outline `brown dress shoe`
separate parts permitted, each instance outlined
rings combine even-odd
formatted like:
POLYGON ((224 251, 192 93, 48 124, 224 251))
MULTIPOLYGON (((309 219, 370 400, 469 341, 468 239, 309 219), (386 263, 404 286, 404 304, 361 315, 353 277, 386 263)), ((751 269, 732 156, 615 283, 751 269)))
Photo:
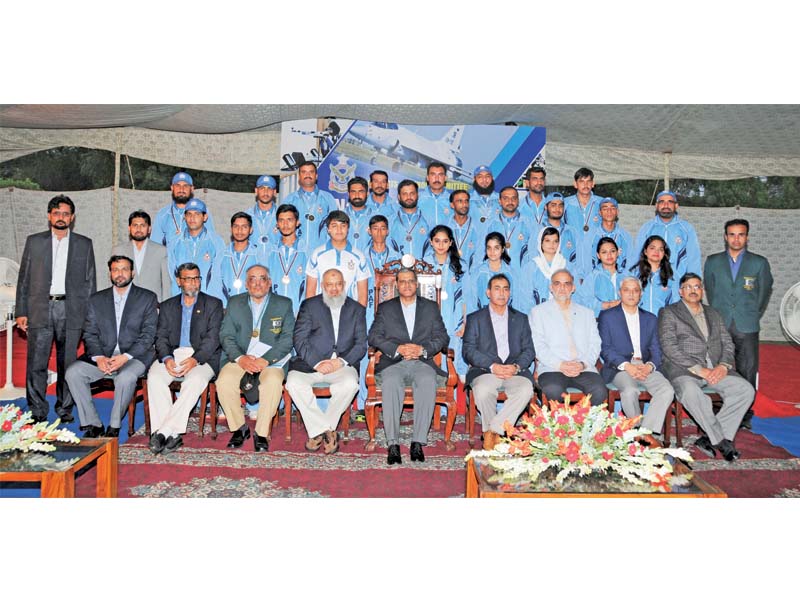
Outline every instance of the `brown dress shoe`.
POLYGON ((324 441, 323 450, 326 455, 331 454, 337 452, 339 448, 338 441, 338 436, 337 432, 333 431, 328 431, 323 434, 324 436, 324 441))
POLYGON ((500 440, 500 436, 495 432, 491 431, 487 431, 483 433, 483 450, 493 450, 495 446, 500 440))
POLYGON ((306 450, 313 452, 318 450, 323 444, 323 440, 324 434, 320 434, 312 438, 309 438, 305 445, 306 450))

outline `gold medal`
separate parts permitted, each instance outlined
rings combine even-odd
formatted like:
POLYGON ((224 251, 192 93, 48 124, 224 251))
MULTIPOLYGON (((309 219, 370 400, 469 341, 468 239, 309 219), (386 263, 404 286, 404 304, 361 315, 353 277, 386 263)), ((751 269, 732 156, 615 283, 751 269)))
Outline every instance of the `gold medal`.
POLYGON ((251 337, 254 338, 258 338, 260 333, 258 329, 254 329, 252 332, 251 337))
POLYGON ((510 249, 512 246, 511 242, 506 242, 505 247, 508 249, 510 249))

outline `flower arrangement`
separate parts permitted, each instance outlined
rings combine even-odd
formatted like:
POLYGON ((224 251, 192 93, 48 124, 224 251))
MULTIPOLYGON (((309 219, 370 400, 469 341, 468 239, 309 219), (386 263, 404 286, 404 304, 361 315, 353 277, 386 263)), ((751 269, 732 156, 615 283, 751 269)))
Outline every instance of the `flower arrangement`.
POLYGON ((57 429, 60 419, 51 424, 45 422, 33 423, 32 412, 24 412, 13 404, 0 406, 0 452, 6 452, 15 450, 25 452, 31 451, 50 452, 57 448, 50 442, 56 441, 70 443, 76 443, 80 441, 74 433, 66 429, 57 429))
POLYGON ((531 415, 523 415, 519 428, 506 423, 506 434, 492 451, 477 450, 471 452, 466 458, 487 457, 489 464, 503 481, 523 479, 534 482, 544 475, 554 479, 555 484, 564 484, 570 476, 601 475, 605 477, 616 474, 624 482, 638 488, 648 486, 653 491, 669 492, 673 485, 686 485, 691 475, 677 475, 673 473, 672 457, 689 462, 693 460, 686 450, 646 446, 639 441, 651 431, 636 427, 641 417, 627 418, 610 413, 605 405, 591 406, 588 395, 574 405, 566 395, 564 404, 550 401, 549 406, 533 407, 531 415))

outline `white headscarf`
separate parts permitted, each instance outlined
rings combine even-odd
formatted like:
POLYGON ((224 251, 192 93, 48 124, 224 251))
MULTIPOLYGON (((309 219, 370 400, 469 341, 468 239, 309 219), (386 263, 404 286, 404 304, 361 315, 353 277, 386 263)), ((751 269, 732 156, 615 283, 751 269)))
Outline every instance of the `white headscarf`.
POLYGON ((542 255, 541 248, 543 235, 547 228, 546 226, 539 231, 537 238, 537 247, 536 245, 537 254, 533 259, 545 277, 549 280, 555 271, 566 268, 566 258, 560 253, 561 235, 559 231, 559 245, 551 263, 548 263, 546 258, 542 255))

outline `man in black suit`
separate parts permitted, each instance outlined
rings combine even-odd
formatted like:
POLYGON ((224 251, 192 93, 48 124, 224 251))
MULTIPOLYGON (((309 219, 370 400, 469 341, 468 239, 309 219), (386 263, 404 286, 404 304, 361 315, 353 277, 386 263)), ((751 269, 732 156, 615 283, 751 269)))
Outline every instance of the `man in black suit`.
POLYGON ((294 328, 293 341, 296 355, 290 363, 286 387, 302 416, 309 438, 305 449, 315 451, 322 447, 326 455, 338 451, 338 438, 336 427, 341 416, 353 399, 359 388, 359 364, 367 349, 366 318, 364 307, 344 294, 344 276, 338 269, 329 269, 322 275, 322 294, 307 299, 301 304, 294 328), (324 413, 319 407, 312 388, 315 383, 328 383, 332 396, 324 413))
POLYGON ((49 409, 46 397, 47 379, 47 367, 53 341, 55 340, 57 360, 56 413, 63 423, 75 421, 72 415, 73 400, 65 383, 65 371, 75 360, 89 296, 96 291, 95 261, 92 242, 89 238, 69 231, 76 215, 74 203, 67 196, 59 195, 48 201, 49 231, 31 235, 27 238, 21 261, 16 292, 16 324, 28 336, 26 385, 28 406, 36 422, 47 421, 49 409))
POLYGON ((399 440, 399 426, 406 386, 412 386, 414 399, 414 420, 410 455, 412 461, 424 461, 422 445, 427 443, 427 436, 432 420, 437 383, 437 374, 446 376, 445 372, 437 368, 433 360, 435 355, 447 349, 449 338, 437 303, 417 296, 417 278, 414 270, 403 268, 397 272, 396 279, 399 296, 380 304, 373 324, 369 332, 369 344, 379 349, 383 353, 375 369, 376 375, 380 375, 383 403, 383 419, 388 448, 388 464, 401 463, 399 440))
POLYGON ((219 370, 221 347, 219 334, 223 317, 223 309, 221 301, 200 291, 200 271, 197 264, 185 263, 178 266, 174 275, 182 293, 167 299, 160 305, 155 343, 157 358, 148 371, 147 381, 152 430, 149 448, 155 454, 172 452, 182 445, 182 435, 186 432, 189 415, 199 396, 219 370), (178 378, 182 378, 179 396, 173 405, 169 384, 178 378))
POLYGON ((512 427, 533 396, 533 377, 529 368, 535 357, 535 352, 529 324, 526 315, 507 306, 511 292, 509 279, 503 274, 497 274, 489 279, 487 288, 488 306, 468 315, 463 340, 462 356, 469 367, 465 383, 471 387, 475 403, 481 415, 484 449, 491 451, 499 440, 499 436, 504 434, 504 425, 507 421, 512 427), (501 388, 506 393, 507 399, 498 414, 496 406, 498 392, 501 388))
POLYGON ((84 437, 118 437, 121 420, 135 391, 138 378, 143 375, 154 359, 155 353, 153 347, 157 322, 157 296, 152 292, 133 285, 133 260, 125 256, 112 256, 108 262, 112 286, 94 294, 89 299, 84 331, 85 352, 79 361, 74 362, 67 370, 66 379, 76 403, 84 437), (91 394, 90 384, 104 377, 114 378, 114 400, 108 427, 104 430, 91 394))

